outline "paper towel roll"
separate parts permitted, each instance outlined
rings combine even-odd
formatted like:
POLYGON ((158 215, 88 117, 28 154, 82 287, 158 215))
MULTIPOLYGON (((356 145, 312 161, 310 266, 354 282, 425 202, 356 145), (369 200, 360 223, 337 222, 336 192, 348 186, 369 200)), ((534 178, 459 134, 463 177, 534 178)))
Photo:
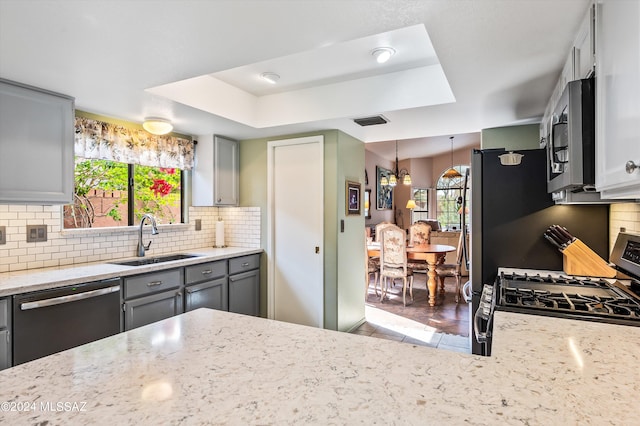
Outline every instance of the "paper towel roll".
POLYGON ((216 222, 215 244, 215 247, 225 247, 224 225, 224 221, 220 220, 216 222))

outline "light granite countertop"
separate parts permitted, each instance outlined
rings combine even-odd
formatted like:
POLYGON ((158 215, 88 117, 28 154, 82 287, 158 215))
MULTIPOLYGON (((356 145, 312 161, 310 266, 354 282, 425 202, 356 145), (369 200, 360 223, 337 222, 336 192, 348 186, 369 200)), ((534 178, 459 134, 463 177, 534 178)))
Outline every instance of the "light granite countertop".
POLYGON ((6 370, 0 371, 2 419, 9 424, 109 424, 323 424, 479 424, 573 425, 632 424, 637 423, 637 402, 640 389, 640 328, 502 312, 495 314, 493 357, 482 357, 218 311, 200 309, 6 370))
MULTIPOLYGON (((89 282, 167 269, 251 254, 262 253, 262 249, 234 247, 227 247, 223 248, 206 248, 182 251, 180 253, 197 255, 196 257, 167 262, 138 266, 126 266, 103 262, 99 262, 59 267, 46 268, 0 273, 0 297, 4 296, 89 282)), ((128 260, 139 258, 112 259, 108 262, 128 260)))

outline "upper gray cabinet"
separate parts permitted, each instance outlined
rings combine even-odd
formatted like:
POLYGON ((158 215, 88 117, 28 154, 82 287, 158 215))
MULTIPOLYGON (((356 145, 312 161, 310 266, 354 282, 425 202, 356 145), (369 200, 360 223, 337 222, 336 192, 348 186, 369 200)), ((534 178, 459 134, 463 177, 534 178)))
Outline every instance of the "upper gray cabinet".
POLYGON ((0 203, 9 204, 66 204, 72 202, 74 184, 73 180, 74 160, 74 98, 6 80, 0 78, 0 203))
POLYGON ((196 159, 193 173, 192 194, 192 205, 197 206, 237 206, 239 202, 239 142, 220 136, 199 136, 196 148, 196 159))
POLYGON ((602 198, 613 199, 627 198, 640 199, 640 114, 640 1, 597 0, 596 6, 596 189, 601 192, 602 198))

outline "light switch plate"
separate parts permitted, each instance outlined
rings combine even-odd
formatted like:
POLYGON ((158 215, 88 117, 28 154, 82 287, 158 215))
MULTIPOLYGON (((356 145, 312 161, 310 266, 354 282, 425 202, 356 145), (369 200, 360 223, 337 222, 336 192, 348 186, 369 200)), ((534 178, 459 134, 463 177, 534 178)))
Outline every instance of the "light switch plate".
POLYGON ((6 227, 4 226, 0 226, 0 245, 6 244, 6 227))
POLYGON ((47 225, 27 225, 27 242, 47 242, 47 225))
POLYGON ((202 227, 201 219, 195 219, 195 231, 199 231, 203 228, 202 227))

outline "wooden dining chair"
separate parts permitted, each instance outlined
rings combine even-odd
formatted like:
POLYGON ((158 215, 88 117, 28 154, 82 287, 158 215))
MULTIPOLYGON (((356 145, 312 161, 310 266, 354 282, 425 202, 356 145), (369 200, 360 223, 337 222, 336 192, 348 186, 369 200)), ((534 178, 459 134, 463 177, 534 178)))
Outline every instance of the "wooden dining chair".
POLYGON ((416 222, 410 226, 409 231, 409 244, 410 246, 430 244, 431 226, 423 222, 416 222))
POLYGON ((455 263, 448 264, 444 263, 437 266, 436 269, 436 273, 439 278, 441 290, 444 290, 444 282, 446 277, 455 277, 456 281, 456 289, 455 300, 458 304, 461 294, 461 280, 462 258, 462 252, 463 238, 465 238, 465 232, 460 232, 460 236, 458 240, 455 263))
POLYGON ((408 286, 412 302, 413 300, 413 294, 412 290, 413 280, 413 276, 407 265, 406 238, 406 234, 404 230, 394 225, 390 225, 381 229, 380 242, 380 258, 381 302, 384 300, 388 286, 388 279, 394 280, 400 278, 404 281, 402 290, 403 298, 403 305, 406 306, 406 291, 408 286))
POLYGON ((366 268, 367 272, 365 278, 365 301, 368 296, 368 290, 370 283, 370 278, 373 273, 374 279, 374 288, 376 296, 378 296, 378 280, 379 276, 380 268, 379 258, 373 258, 369 256, 367 247, 368 243, 369 233, 365 231, 365 252, 366 268))
POLYGON ((389 222, 379 222, 375 227, 375 241, 378 242, 380 241, 380 233, 382 229, 390 225, 393 225, 389 222))
MULTIPOLYGON (((431 226, 423 222, 416 222, 409 227, 409 246, 416 246, 430 244, 431 226)), ((413 272, 423 273, 427 273, 428 269, 426 261, 418 260, 411 260, 408 264, 409 269, 413 272)))

